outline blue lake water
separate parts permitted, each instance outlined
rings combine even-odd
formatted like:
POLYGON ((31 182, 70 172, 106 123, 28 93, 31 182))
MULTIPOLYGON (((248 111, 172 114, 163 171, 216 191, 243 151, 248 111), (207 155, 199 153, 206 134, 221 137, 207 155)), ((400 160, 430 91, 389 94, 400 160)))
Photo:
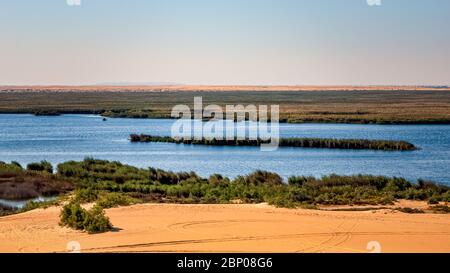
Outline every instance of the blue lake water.
POLYGON ((256 147, 227 147, 180 145, 165 143, 130 143, 128 139, 130 133, 141 133, 157 135, 170 135, 170 130, 174 120, 158 119, 110 119, 102 122, 102 117, 93 115, 67 115, 52 117, 38 117, 31 115, 1 114, 0 119, 0 160, 8 162, 14 160, 24 165, 31 162, 46 160, 54 164, 70 160, 81 160, 88 156, 100 159, 116 160, 139 167, 153 167, 175 171, 194 171, 203 176, 219 173, 231 177, 249 173, 258 169, 276 172, 285 177, 293 175, 307 175, 320 176, 333 173, 344 175, 363 173, 368 174, 404 177, 413 181, 419 178, 428 179, 443 183, 450 184, 450 125, 359 125, 337 124, 280 124, 281 137, 359 138, 403 140, 411 142, 421 149, 417 151, 407 152, 397 152, 291 148, 280 148, 273 152, 262 151, 256 147))
POLYGON ((35 202, 42 202, 54 200, 57 197, 41 197, 43 196, 35 198, 23 200, 12 200, 0 199, 0 206, 4 206, 13 208, 14 209, 20 209, 24 208, 27 204, 28 203, 32 201, 35 202))

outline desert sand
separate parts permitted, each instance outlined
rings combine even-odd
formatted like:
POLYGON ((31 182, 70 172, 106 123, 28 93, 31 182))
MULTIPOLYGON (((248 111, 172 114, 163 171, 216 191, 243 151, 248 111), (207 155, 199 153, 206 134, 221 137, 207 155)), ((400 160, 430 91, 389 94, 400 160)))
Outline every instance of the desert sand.
POLYGON ((327 85, 323 86, 317 85, 183 85, 178 85, 83 85, 79 86, 53 85, 18 86, 0 86, 0 91, 33 91, 38 92, 42 91, 63 92, 67 91, 88 92, 96 91, 125 92, 140 92, 144 91, 155 92, 180 91, 208 91, 212 92, 216 91, 220 92, 231 91, 256 91, 260 92, 265 91, 347 91, 436 91, 450 91, 450 86, 413 86, 391 85, 373 85, 369 86, 353 85, 342 86, 338 85, 327 85))
POLYGON ((79 243, 81 252, 334 252, 343 252, 366 253, 374 250, 384 252, 450 252, 450 216, 441 214, 406 214, 388 209, 371 211, 335 211, 275 208, 264 204, 200 205, 152 204, 143 204, 127 207, 113 208, 106 211, 116 229, 111 232, 92 235, 58 226, 58 217, 60 208, 54 207, 0 218, 0 252, 68 252, 67 248, 68 242, 75 241, 79 243))

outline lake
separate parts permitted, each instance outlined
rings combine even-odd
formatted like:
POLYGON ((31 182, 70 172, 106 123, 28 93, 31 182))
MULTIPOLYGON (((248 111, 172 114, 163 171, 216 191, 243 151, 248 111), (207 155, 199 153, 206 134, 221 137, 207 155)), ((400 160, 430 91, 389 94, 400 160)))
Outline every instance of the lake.
POLYGON ((317 177, 333 173, 341 175, 360 174, 358 173, 403 177, 413 181, 419 178, 427 179, 450 185, 450 125, 360 125, 338 124, 280 124, 281 137, 355 138, 405 140, 418 146, 420 150, 408 152, 395 152, 356 150, 309 149, 301 148, 280 148, 273 152, 262 151, 257 147, 230 147, 179 145, 168 143, 130 143, 128 139, 130 133, 140 133, 156 135, 170 135, 170 130, 174 120, 164 119, 132 119, 120 118, 103 121, 102 117, 94 115, 66 115, 50 117, 39 117, 23 114, 0 114, 0 160, 8 162, 13 160, 25 165, 31 162, 46 160, 54 164, 70 160, 81 160, 87 156, 100 159, 115 160, 139 167, 153 167, 175 171, 194 171, 203 176, 219 173, 231 177, 246 174, 258 169, 276 172, 286 178, 292 175, 312 175, 317 177))
POLYGON ((33 202, 42 202, 51 201, 55 199, 57 197, 44 197, 40 196, 40 197, 30 199, 22 200, 12 200, 0 199, 0 206, 4 206, 9 207, 15 209, 20 209, 24 208, 27 204, 28 203, 32 201, 33 202))

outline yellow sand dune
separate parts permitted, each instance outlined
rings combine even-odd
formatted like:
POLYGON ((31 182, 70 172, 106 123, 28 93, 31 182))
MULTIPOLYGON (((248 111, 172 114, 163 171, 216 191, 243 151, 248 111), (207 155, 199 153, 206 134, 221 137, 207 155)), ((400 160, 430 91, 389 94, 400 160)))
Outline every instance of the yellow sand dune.
POLYGON ((279 209, 264 204, 254 205, 186 205, 164 204, 145 204, 133 206, 110 209, 106 212, 116 229, 107 233, 91 235, 58 226, 58 217, 60 209, 56 207, 0 218, 0 252, 66 252, 68 243, 74 240, 80 244, 81 252, 369 252, 368 245, 372 250, 384 252, 450 252, 450 216, 437 214, 406 214, 389 210, 367 211, 324 211, 297 209, 279 209))

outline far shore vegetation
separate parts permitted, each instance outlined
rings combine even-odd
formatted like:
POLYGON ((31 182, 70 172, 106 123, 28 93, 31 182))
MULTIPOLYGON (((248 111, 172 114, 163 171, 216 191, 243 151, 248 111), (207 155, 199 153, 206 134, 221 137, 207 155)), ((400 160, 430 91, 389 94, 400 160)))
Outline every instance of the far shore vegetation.
POLYGON ((220 106, 231 105, 280 105, 280 122, 299 123, 342 123, 365 124, 450 124, 450 91, 444 90, 426 90, 406 91, 400 90, 383 90, 319 91, 228 91, 158 91, 128 90, 121 92, 105 91, 99 87, 99 90, 87 89, 90 91, 75 90, 55 91, 51 89, 37 89, 32 87, 28 90, 10 88, 6 91, 0 91, 0 113, 26 113, 38 115, 85 114, 96 114, 112 118, 170 118, 172 107, 178 104, 184 104, 192 107, 194 96, 202 96, 204 104, 215 104, 220 106))
POLYGON ((61 113, 57 111, 53 110, 39 110, 32 113, 36 116, 57 116, 61 115, 61 113))
MULTIPOLYGON (((411 151, 418 149, 411 143, 404 141, 380 140, 354 139, 333 139, 311 138, 279 138, 279 147, 291 147, 314 148, 341 149, 363 149, 372 150, 395 151, 411 151)), ((258 138, 254 140, 250 139, 246 139, 240 140, 236 138, 232 140, 221 140, 213 138, 210 139, 204 138, 198 140, 194 139, 174 138, 166 136, 156 136, 140 134, 130 134, 130 142, 160 142, 193 145, 229 146, 259 146, 262 144, 270 143, 271 140, 263 140, 258 138)))
MULTIPOLYGON (((423 180, 413 183, 402 178, 367 175, 339 176, 334 174, 320 178, 301 176, 292 176, 285 182, 278 174, 264 171, 258 171, 231 179, 218 174, 205 178, 199 176, 193 172, 171 172, 153 168, 141 169, 117 162, 87 158, 82 161, 71 161, 60 164, 54 169, 49 162, 32 163, 25 169, 16 162, 8 163, 0 162, 0 199, 19 200, 41 196, 58 196, 55 200, 41 203, 31 202, 21 210, 5 207, 0 207, 0 215, 6 215, 54 205, 63 205, 61 216, 61 225, 93 233, 107 231, 114 228, 102 209, 141 203, 219 204, 246 203, 267 203, 277 207, 318 209, 320 205, 343 205, 356 206, 360 205, 375 206, 391 205, 396 201, 402 199, 428 201, 430 213, 450 213, 450 208, 446 205, 450 200, 450 187, 423 180), (94 202, 94 207, 88 211, 80 205, 94 202)), ((400 211, 407 213, 420 213, 424 212, 416 209, 401 208, 400 211)))

